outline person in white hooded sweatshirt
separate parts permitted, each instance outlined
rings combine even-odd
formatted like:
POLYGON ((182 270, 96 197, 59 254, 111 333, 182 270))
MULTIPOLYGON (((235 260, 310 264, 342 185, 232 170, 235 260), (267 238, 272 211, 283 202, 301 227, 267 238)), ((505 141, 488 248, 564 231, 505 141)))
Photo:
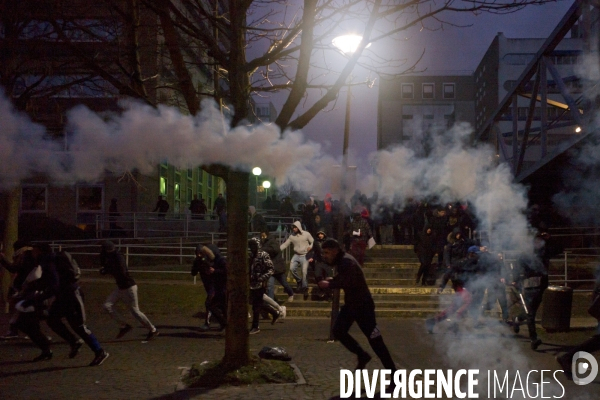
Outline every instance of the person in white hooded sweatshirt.
POLYGON ((311 234, 307 231, 303 231, 300 221, 294 221, 292 228, 292 233, 284 243, 279 247, 282 251, 291 244, 293 244, 294 255, 291 260, 290 265, 290 270, 297 283, 297 287, 302 293, 307 294, 308 292, 308 288, 307 275, 309 263, 305 255, 311 250, 314 240, 311 234), (301 268, 301 274, 300 276, 297 269, 301 268))

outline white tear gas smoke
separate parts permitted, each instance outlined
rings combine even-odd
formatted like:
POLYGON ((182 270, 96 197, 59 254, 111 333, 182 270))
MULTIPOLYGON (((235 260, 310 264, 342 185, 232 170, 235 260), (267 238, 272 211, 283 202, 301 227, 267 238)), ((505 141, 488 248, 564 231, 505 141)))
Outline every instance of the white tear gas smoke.
MULTIPOLYGON (((326 193, 333 178, 335 160, 323 154, 320 145, 305 140, 300 132, 286 132, 281 139, 279 129, 274 125, 242 126, 230 129, 226 120, 211 101, 203 102, 203 111, 196 116, 184 115, 174 108, 163 106, 155 108, 132 101, 122 103, 123 111, 118 114, 97 114, 81 105, 68 112, 67 138, 69 151, 60 151, 56 144, 44 138, 44 130, 13 110, 8 100, 1 98, 0 105, 3 122, 0 134, 4 170, 0 178, 1 186, 11 185, 34 174, 44 173, 53 182, 69 183, 100 180, 107 170, 118 174, 136 169, 145 174, 152 173, 159 163, 167 162, 176 167, 185 169, 202 165, 219 164, 247 171, 258 165, 269 176, 275 177, 277 184, 292 182, 295 188, 309 190, 313 193, 326 193)), ((526 206, 525 190, 512 182, 510 172, 504 165, 496 166, 491 149, 487 146, 470 147, 465 143, 471 132, 468 125, 456 125, 453 129, 434 137, 429 156, 417 157, 414 152, 406 148, 381 151, 374 156, 376 173, 359 180, 379 192, 381 200, 402 206, 408 197, 421 198, 436 196, 442 201, 468 201, 475 206, 481 230, 486 231, 495 240, 494 247, 526 251, 531 241, 522 239, 527 235, 527 222, 523 212, 526 206)))
MULTIPOLYGON (((600 178, 600 143, 596 136, 571 153, 571 165, 562 172, 564 189, 552 198, 558 212, 576 224, 600 224, 600 216, 597 205, 600 201, 600 186, 596 184, 600 178)), ((600 61, 598 53, 582 55, 583 61, 575 66, 575 73, 581 79, 585 98, 593 103, 597 104, 597 100, 600 93, 600 61)), ((595 135, 600 125, 600 115, 594 114, 585 126, 582 134, 595 135)))
POLYGON ((504 164, 496 165, 492 149, 486 145, 471 147, 465 143, 473 131, 468 124, 456 124, 453 128, 442 134, 433 137, 432 152, 426 157, 418 157, 414 151, 403 147, 378 152, 373 157, 376 172, 366 185, 377 190, 381 201, 396 204, 400 209, 408 198, 421 199, 437 196, 442 203, 461 201, 470 202, 475 208, 476 215, 479 221, 479 229, 487 234, 494 248, 530 252, 532 242, 524 212, 528 203, 524 187, 514 183, 509 168, 504 164))
POLYGON ((283 183, 290 180, 297 188, 324 187, 329 174, 314 174, 319 170, 329 170, 336 163, 334 159, 323 154, 319 145, 313 142, 306 142, 300 132, 286 132, 281 140, 279 130, 274 124, 228 129, 227 122, 211 101, 204 102, 202 112, 196 117, 181 114, 174 108, 163 106, 154 108, 132 101, 122 103, 124 110, 119 114, 97 114, 82 105, 68 112, 67 138, 69 151, 60 151, 62 147, 46 137, 43 127, 32 123, 25 115, 15 112, 6 98, 2 97, 0 101, 0 117, 2 122, 0 132, 0 152, 3 162, 0 187, 14 186, 21 180, 37 174, 44 174, 53 182, 68 184, 84 181, 91 182, 100 180, 107 170, 117 174, 134 170, 147 174, 155 170, 157 164, 166 162, 178 168, 192 168, 202 165, 219 164, 246 171, 258 166, 268 175, 283 183))

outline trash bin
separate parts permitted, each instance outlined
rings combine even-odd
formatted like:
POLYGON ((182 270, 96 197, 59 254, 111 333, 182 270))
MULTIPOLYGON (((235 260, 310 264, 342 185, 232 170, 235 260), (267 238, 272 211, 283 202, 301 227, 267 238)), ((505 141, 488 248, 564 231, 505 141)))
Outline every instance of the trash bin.
POLYGON ((572 304, 573 294, 572 288, 564 286, 549 286, 546 290, 543 296, 542 327, 548 331, 553 332, 567 332, 570 328, 570 320, 572 304))

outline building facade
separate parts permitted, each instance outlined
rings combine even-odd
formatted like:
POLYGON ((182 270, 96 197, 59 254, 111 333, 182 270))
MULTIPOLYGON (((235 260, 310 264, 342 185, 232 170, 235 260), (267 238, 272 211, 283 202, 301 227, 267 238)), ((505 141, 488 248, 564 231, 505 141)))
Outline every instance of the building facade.
MULTIPOLYGON (((128 98, 144 98, 153 104, 165 104, 176 107, 186 114, 185 103, 175 85, 167 50, 155 13, 144 6, 143 2, 103 2, 91 4, 82 0, 24 0, 3 11, 0 17, 0 48, 4 49, 1 55, 0 83, 18 110, 26 112, 34 122, 44 125, 51 139, 64 143, 64 149, 68 151, 68 138, 64 128, 68 122, 66 115, 68 110, 81 104, 99 113, 120 111, 119 101, 128 98), (132 21, 124 21, 112 7, 119 7, 132 21)), ((103 180, 75 184, 50 181, 47 177, 37 176, 22 182, 19 213, 44 216, 86 229, 97 228, 97 220, 108 226, 106 215, 112 199, 117 199, 120 214, 146 213, 153 210, 159 195, 163 195, 170 204, 169 214, 186 214, 193 196, 204 199, 210 210, 218 193, 225 191, 224 181, 198 167, 187 170, 180 170, 169 164, 156 165, 155 173, 143 175, 134 170, 118 175, 107 170, 103 180)), ((214 77, 208 64, 194 60, 196 68, 190 68, 192 83, 199 93, 210 93, 214 84, 214 77)), ((0 212, 0 219, 5 219, 8 211, 3 206, 0 212)))
POLYGON ((429 153, 433 135, 437 135, 451 127, 458 122, 474 123, 474 85, 473 76, 467 71, 460 73, 456 72, 445 75, 422 74, 402 76, 396 79, 382 82, 379 87, 378 112, 378 135, 377 149, 385 149, 400 145, 408 147, 414 150, 416 154, 425 156, 429 153))

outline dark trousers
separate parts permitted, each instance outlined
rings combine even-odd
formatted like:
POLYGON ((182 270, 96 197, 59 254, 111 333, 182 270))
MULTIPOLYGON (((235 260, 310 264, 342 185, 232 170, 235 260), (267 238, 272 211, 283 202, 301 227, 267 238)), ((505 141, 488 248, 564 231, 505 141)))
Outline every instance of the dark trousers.
POLYGON ((334 337, 351 352, 358 356, 366 353, 359 344, 348 332, 354 322, 356 322, 363 333, 368 339, 370 345, 383 364, 384 368, 395 371, 396 367, 379 331, 377 327, 374 308, 371 304, 360 307, 352 308, 345 305, 341 309, 334 324, 333 331, 334 337))
POLYGON ((263 296, 266 293, 265 288, 261 288, 257 289, 250 289, 250 299, 252 306, 253 313, 252 318, 252 329, 258 329, 259 323, 260 311, 264 310, 270 314, 274 317, 278 314, 278 311, 264 303, 263 296))
POLYGON ((529 334, 530 339, 533 341, 537 340, 537 334, 535 320, 537 311, 542 302, 543 294, 545 287, 541 287, 533 288, 525 288, 523 291, 523 296, 525 303, 527 307, 527 313, 526 317, 529 334))
POLYGON ((354 239, 356 240, 352 240, 349 253, 356 259, 361 266, 364 264, 364 258, 367 244, 365 240, 359 239, 354 239))
POLYGON ((498 281, 491 285, 487 289, 488 293, 487 302, 489 309, 492 309, 495 304, 496 299, 500 305, 503 320, 508 320, 508 311, 506 291, 505 285, 498 281))
POLYGON ((268 287, 268 296, 275 300, 275 288, 274 286, 276 281, 280 283, 284 289, 285 293, 289 296, 293 296, 294 294, 293 289, 289 285, 286 278, 287 274, 285 271, 280 273, 275 273, 269 278, 268 287))
POLYGON ((46 353, 50 351, 50 343, 47 337, 41 332, 40 323, 40 319, 36 312, 20 312, 16 321, 15 326, 24 333, 29 336, 33 343, 39 347, 42 351, 46 353))
POLYGON ((47 323, 49 327, 68 343, 72 346, 77 342, 77 338, 63 323, 62 318, 65 318, 74 332, 81 337, 88 347, 96 353, 103 349, 94 334, 89 330, 85 324, 86 319, 82 293, 78 289, 71 292, 63 293, 55 300, 50 309, 47 323))
POLYGON ((421 254, 417 257, 419 258, 420 266, 417 275, 416 282, 419 283, 420 279, 423 286, 427 284, 427 280, 429 276, 429 272, 431 268, 433 257, 434 254, 421 254))
POLYGON ((215 292, 210 298, 207 297, 205 304, 207 312, 207 319, 206 321, 209 325, 209 315, 214 316, 222 327, 225 327, 227 324, 227 319, 226 314, 227 306, 226 293, 215 292))

